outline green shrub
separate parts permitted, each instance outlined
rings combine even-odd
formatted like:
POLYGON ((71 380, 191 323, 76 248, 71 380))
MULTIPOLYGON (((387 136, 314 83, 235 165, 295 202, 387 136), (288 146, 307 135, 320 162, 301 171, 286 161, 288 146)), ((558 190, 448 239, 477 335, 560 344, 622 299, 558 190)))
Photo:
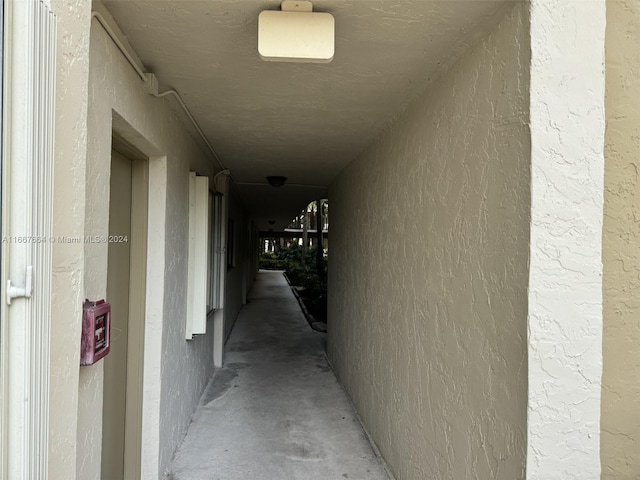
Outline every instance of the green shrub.
POLYGON ((294 262, 301 263, 301 247, 298 245, 291 245, 290 247, 284 248, 279 252, 278 257, 284 262, 294 262))
POLYGON ((301 263, 294 261, 289 261, 285 263, 285 269, 288 277, 291 283, 295 285, 300 285, 302 276, 306 273, 306 269, 302 267, 301 263))
POLYGON ((259 261, 259 268, 264 269, 278 270, 282 270, 285 268, 285 264, 272 252, 265 252, 261 254, 259 261))
MULTIPOLYGON (((305 258, 305 267, 302 267, 302 248, 298 245, 294 244, 287 248, 282 249, 278 254, 278 258, 284 262, 285 269, 286 268, 288 272, 290 269, 295 270, 301 269, 307 272, 317 272, 317 266, 316 255, 317 249, 316 247, 312 247, 307 250, 305 258)), ((324 273, 327 269, 327 260, 325 257, 323 261, 324 273)))
MULTIPOLYGON (((301 294, 307 307, 311 309, 322 318, 326 319, 327 301, 327 286, 325 274, 319 275, 316 269, 316 247, 309 248, 306 255, 306 263, 303 268, 301 261, 301 248, 297 245, 293 245, 288 248, 283 249, 279 252, 278 256, 285 270, 290 283, 295 286, 305 287, 301 294)), ((327 270, 327 259, 323 258, 324 274, 327 270)))

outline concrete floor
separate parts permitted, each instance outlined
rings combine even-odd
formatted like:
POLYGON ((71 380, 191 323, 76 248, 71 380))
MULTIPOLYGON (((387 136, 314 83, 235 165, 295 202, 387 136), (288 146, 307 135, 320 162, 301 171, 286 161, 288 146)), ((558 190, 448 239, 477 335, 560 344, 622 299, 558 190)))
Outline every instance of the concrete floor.
POLYGON ((325 335, 311 330, 281 272, 261 271, 249 295, 249 301, 240 314, 227 346, 224 368, 216 372, 205 393, 184 441, 175 457, 169 478, 173 480, 385 480, 389 479, 381 462, 374 452, 346 396, 329 367, 324 356, 325 335))

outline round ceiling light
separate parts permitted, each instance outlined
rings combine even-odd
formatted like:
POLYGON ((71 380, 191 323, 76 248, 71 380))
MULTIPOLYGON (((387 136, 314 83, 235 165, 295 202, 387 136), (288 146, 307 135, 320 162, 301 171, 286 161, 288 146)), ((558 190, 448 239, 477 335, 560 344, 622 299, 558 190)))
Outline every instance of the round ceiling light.
POLYGON ((269 184, 270 185, 274 187, 279 187, 284 186, 287 179, 287 177, 281 176, 267 176, 266 178, 269 184))

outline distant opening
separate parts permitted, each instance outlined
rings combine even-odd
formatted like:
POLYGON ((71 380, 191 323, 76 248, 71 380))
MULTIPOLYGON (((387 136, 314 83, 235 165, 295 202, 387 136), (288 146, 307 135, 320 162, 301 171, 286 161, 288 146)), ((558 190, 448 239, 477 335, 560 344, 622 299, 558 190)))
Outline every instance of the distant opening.
POLYGON ((310 203, 296 216, 285 230, 281 232, 272 231, 265 237, 261 238, 260 268, 268 270, 283 270, 288 281, 295 293, 310 323, 319 322, 327 324, 327 287, 328 251, 328 230, 329 224, 328 217, 329 203, 327 199, 321 199, 310 203))

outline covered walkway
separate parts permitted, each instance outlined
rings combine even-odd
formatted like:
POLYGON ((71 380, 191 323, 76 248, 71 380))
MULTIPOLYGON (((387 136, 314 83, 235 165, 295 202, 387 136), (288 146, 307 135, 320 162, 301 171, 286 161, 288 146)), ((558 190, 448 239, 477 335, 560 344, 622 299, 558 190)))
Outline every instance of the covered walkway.
POLYGON ((227 345, 225 367, 215 373, 194 416, 186 437, 174 460, 169 478, 173 480, 278 480, 389 479, 383 466, 369 442, 346 396, 328 365, 324 353, 325 335, 311 330, 281 272, 260 271, 250 294, 248 302, 241 312, 227 345))

